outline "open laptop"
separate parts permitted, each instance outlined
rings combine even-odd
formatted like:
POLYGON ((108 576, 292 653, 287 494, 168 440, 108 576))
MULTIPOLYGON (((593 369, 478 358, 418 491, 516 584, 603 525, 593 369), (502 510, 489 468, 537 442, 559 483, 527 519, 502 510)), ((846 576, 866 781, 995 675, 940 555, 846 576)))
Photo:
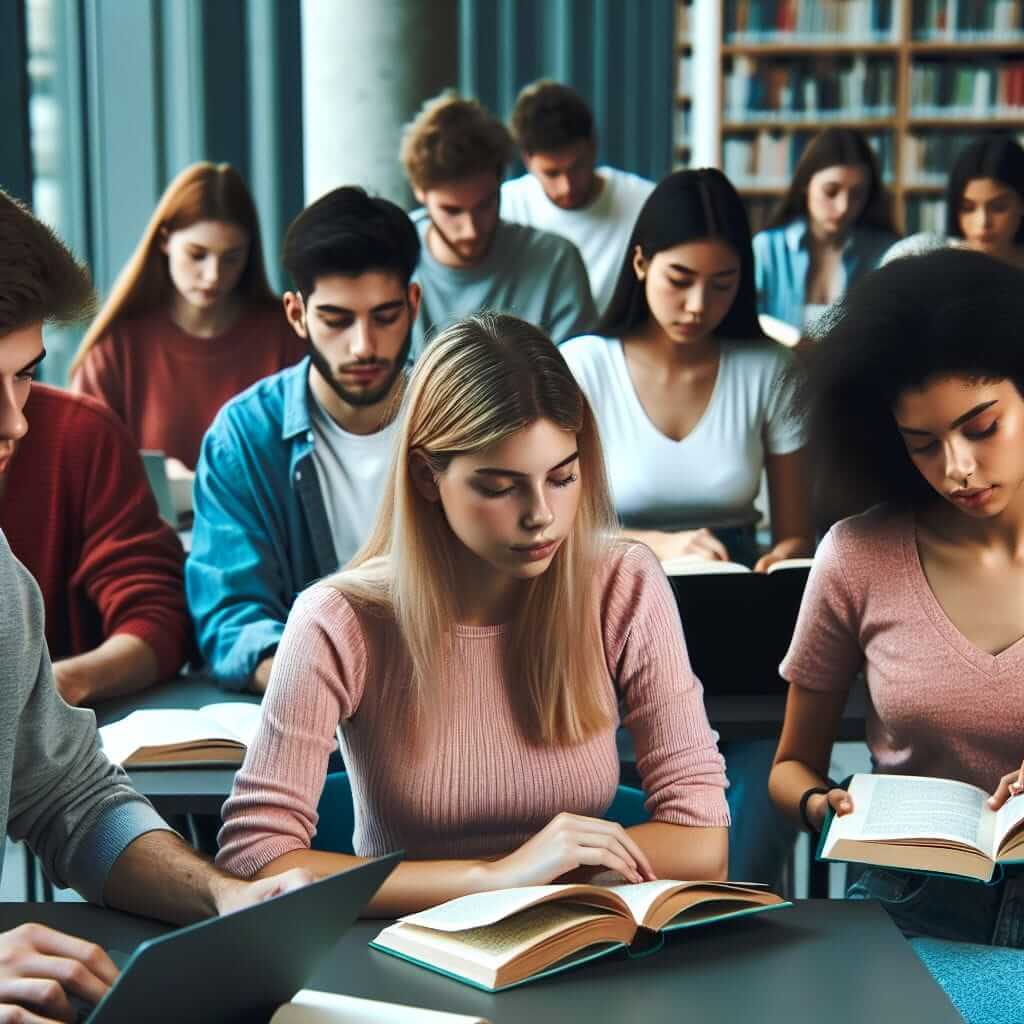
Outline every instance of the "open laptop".
POLYGON ((301 989, 401 859, 401 852, 384 856, 236 913, 215 917, 142 943, 128 959, 106 997, 83 1019, 89 1024, 122 1024, 127 1021, 145 1021, 149 1024, 223 1024, 267 1022, 280 1005, 288 1002, 301 989))

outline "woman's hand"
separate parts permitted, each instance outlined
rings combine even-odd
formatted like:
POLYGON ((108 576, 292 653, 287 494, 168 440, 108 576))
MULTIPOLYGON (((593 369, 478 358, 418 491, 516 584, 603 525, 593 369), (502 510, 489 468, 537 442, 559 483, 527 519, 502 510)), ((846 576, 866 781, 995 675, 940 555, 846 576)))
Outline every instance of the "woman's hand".
POLYGON ((847 791, 839 788, 833 788, 826 794, 815 794, 807 800, 806 813, 808 821, 815 826, 815 831, 820 832, 824 823, 827 811, 830 807, 838 817, 851 813, 854 809, 852 799, 847 791))
POLYGON ((666 561, 671 558, 692 557, 712 561, 729 561, 729 555, 725 546, 709 529, 702 528, 695 530, 666 533, 664 545, 665 554, 658 554, 662 561, 666 561))
POLYGON ((1005 804, 1010 798, 1018 796, 1024 793, 1024 761, 1020 768, 1003 776, 997 788, 987 802, 993 810, 997 810, 1005 804))
POLYGON ((599 866, 616 872, 631 883, 656 880, 656 876, 644 852, 620 824, 563 812, 514 852, 486 866, 493 889, 546 884, 582 866, 599 866))
POLYGON ((766 572, 771 565, 790 558, 807 557, 813 550, 813 545, 805 537, 792 537, 782 540, 776 544, 758 560, 754 567, 754 572, 766 572))

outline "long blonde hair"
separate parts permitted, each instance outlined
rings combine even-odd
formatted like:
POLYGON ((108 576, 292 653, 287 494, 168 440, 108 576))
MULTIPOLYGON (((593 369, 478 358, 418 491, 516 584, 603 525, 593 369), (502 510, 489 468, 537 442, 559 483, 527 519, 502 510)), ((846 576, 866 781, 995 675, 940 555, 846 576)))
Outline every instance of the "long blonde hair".
POLYGON ((358 608, 394 616, 414 668, 408 694, 394 694, 388 703, 423 716, 438 704, 437 680, 444 680, 457 613, 454 553, 459 542, 448 525, 441 505, 422 498, 411 477, 413 453, 422 454, 436 472, 443 472, 455 456, 481 451, 544 418, 577 436, 581 493, 575 522, 546 572, 523 584, 524 597, 506 633, 505 657, 510 701, 524 737, 540 745, 580 743, 611 722, 608 690, 600 684, 609 677, 599 619, 599 591, 603 567, 615 534, 615 521, 594 414, 557 348, 541 330, 512 316, 481 314, 451 325, 427 348, 414 369, 403 400, 399 436, 375 531, 346 568, 328 580, 358 608))
POLYGON ((110 329, 116 320, 142 313, 166 304, 173 288, 167 268, 166 258, 159 245, 163 234, 186 228, 200 221, 211 220, 234 224, 247 232, 250 240, 247 262, 235 290, 247 308, 263 305, 280 309, 280 298, 273 293, 267 280, 257 211, 250 192, 241 176, 231 165, 198 162, 184 169, 165 190, 133 254, 121 272, 95 320, 84 337, 70 369, 71 374, 79 367, 89 351, 110 329))

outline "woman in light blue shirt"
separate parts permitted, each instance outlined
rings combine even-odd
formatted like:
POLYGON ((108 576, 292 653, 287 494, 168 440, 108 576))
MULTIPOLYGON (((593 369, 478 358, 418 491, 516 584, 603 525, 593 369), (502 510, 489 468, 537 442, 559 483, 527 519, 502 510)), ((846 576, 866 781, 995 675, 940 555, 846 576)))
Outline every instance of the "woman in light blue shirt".
POLYGON ((802 330, 815 320, 827 306, 838 300, 860 276, 878 266, 884 253, 897 239, 890 207, 890 198, 881 181, 876 155, 862 134, 853 129, 829 128, 811 140, 798 162, 789 188, 772 214, 767 227, 753 238, 758 311, 802 330))

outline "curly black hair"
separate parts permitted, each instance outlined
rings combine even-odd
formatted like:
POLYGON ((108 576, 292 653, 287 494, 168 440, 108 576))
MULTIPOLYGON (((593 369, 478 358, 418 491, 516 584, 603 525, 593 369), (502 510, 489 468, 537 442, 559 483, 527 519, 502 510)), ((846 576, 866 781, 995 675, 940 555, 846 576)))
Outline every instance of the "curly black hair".
POLYGON ((919 389, 929 381, 956 375, 975 380, 1012 380, 1024 396, 1024 271, 980 253, 962 249, 949 249, 897 260, 860 280, 833 312, 816 347, 809 355, 800 405, 807 419, 821 521, 829 522, 885 501, 915 506, 934 497, 934 493, 910 459, 893 417, 893 404, 903 392, 919 389))

